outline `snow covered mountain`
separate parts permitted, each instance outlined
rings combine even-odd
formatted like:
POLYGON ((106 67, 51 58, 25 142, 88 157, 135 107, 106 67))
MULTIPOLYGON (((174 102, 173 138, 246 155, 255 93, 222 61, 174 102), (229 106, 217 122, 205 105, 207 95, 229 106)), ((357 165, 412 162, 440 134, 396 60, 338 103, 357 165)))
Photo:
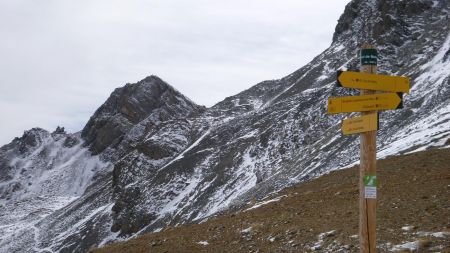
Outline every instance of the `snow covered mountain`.
POLYGON ((140 233, 159 230, 166 226, 199 221, 217 213, 255 198, 260 199, 287 186, 357 162, 359 149, 357 136, 341 136, 340 131, 340 120, 347 115, 330 116, 325 114, 327 97, 357 93, 353 91, 335 87, 336 70, 358 69, 358 48, 371 35, 379 51, 379 73, 409 76, 413 87, 404 97, 404 109, 382 113, 378 142, 379 157, 450 145, 450 2, 446 0, 413 0, 409 1, 377 0, 370 1, 354 0, 349 3, 338 22, 331 46, 305 66, 284 78, 262 82, 209 108, 198 106, 159 78, 152 75, 135 84, 128 84, 114 91, 109 98, 95 113, 80 133, 68 134, 61 128, 52 133, 36 128, 25 132, 23 136, 0 148, 0 252, 82 252, 110 241, 125 239, 140 233))

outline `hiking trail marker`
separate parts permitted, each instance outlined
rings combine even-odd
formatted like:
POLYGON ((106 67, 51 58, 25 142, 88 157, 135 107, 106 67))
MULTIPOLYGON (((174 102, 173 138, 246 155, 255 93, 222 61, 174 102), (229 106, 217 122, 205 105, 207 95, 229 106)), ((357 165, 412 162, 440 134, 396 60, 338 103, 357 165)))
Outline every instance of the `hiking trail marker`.
POLYGON ((378 113, 373 113, 366 115, 357 117, 344 119, 342 123, 342 131, 344 135, 347 135, 359 133, 378 130, 378 124, 379 126, 378 117, 378 113))
POLYGON ((402 108, 402 93, 378 93, 380 94, 375 94, 356 96, 351 96, 332 98, 328 98, 328 113, 330 114, 352 112, 358 112, 380 110, 386 110, 397 109, 402 108))
POLYGON ((339 87, 350 88, 354 88, 372 90, 394 92, 398 92, 409 93, 410 85, 409 78, 405 77, 397 76, 379 75, 359 72, 345 71, 338 71, 337 78, 337 84, 339 87))
POLYGON ((365 196, 366 199, 376 199, 377 187, 377 179, 376 175, 366 175, 363 180, 364 184, 364 188, 365 196))
POLYGON ((342 131, 344 135, 356 134, 360 133, 360 176, 359 182, 360 195, 359 202, 359 229, 360 253, 376 253, 376 214, 377 192, 378 180, 376 174, 376 134, 379 127, 378 110, 386 110, 399 109, 403 107, 402 98, 402 93, 408 93, 410 89, 410 80, 406 77, 380 75, 376 75, 378 54, 376 49, 371 45, 364 45, 360 52, 361 68, 361 72, 343 71, 338 71, 337 78, 337 86, 347 88, 356 88, 361 89, 360 96, 352 96, 328 98, 327 114, 361 112, 361 116, 344 119, 342 123, 342 131), (390 93, 377 93, 374 91, 388 92, 390 93))

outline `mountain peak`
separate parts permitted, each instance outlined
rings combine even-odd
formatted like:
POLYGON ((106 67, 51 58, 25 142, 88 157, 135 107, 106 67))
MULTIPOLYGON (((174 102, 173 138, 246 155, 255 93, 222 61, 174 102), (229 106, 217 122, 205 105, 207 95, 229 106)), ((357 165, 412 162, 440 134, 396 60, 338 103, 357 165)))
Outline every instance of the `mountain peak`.
MULTIPOLYGON (((145 82, 157 81, 164 82, 161 78, 155 75, 151 75, 144 78, 144 79, 138 82, 138 83, 145 82)), ((171 86, 170 85, 166 83, 166 85, 167 85, 171 86)))
POLYGON ((11 144, 13 143, 17 143, 19 152, 23 154, 31 150, 39 145, 46 137, 50 135, 51 134, 47 131, 41 128, 36 127, 29 130, 24 131, 23 135, 20 137, 16 137, 11 144))
POLYGON ((408 27, 408 19, 430 9, 435 5, 433 1, 427 0, 395 1, 397 0, 373 0, 369 1, 357 0, 352 0, 345 8, 344 12, 339 19, 333 35, 333 43, 344 40, 353 39, 358 44, 366 42, 370 42, 369 39, 373 39, 376 44, 382 44, 389 43, 398 46, 403 40, 399 38, 411 35, 408 27))
MULTIPOLYGON (((121 141, 121 137, 135 125, 146 118, 155 113, 170 112, 173 117, 188 115, 200 107, 157 76, 151 75, 136 83, 129 83, 122 87, 115 89, 103 105, 99 107, 82 131, 82 136, 95 154, 101 152, 111 144, 117 144, 121 141)), ((156 118, 164 120, 162 117, 156 118)))

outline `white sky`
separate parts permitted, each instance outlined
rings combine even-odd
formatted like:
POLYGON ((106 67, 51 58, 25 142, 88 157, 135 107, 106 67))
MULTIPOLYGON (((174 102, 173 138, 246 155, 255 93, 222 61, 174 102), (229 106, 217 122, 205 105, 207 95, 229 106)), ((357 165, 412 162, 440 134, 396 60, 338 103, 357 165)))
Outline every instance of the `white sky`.
POLYGON ((8 143, 16 136, 21 136, 24 130, 37 126, 53 131, 59 124, 71 132, 79 131, 98 107, 103 103, 115 88, 138 81, 152 74, 157 75, 199 104, 210 106, 263 80, 280 78, 301 67, 330 45, 335 26, 348 0, 178 0, 39 0, 0 0, 0 116, 0 145, 8 143))

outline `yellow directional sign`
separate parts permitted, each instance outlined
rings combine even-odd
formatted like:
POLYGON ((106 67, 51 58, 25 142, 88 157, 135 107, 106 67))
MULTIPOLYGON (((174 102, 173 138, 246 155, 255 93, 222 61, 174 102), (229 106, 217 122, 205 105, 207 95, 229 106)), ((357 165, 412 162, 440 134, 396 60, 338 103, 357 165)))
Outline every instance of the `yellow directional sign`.
POLYGON ((379 94, 375 94, 356 96, 351 96, 331 98, 328 99, 328 114, 344 113, 349 112, 358 112, 367 111, 384 110, 397 109, 402 108, 402 93, 381 93, 379 94))
POLYGON ((369 114, 357 117, 344 119, 342 123, 342 131, 344 135, 348 135, 353 134, 365 132, 378 130, 378 113, 371 113, 369 114))
POLYGON ((410 88, 410 83, 409 78, 400 76, 393 76, 372 74, 359 72, 343 71, 339 71, 337 79, 338 83, 338 86, 349 88, 354 88, 372 90, 408 93, 410 88))

